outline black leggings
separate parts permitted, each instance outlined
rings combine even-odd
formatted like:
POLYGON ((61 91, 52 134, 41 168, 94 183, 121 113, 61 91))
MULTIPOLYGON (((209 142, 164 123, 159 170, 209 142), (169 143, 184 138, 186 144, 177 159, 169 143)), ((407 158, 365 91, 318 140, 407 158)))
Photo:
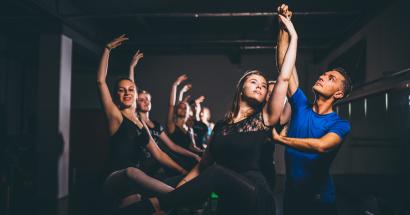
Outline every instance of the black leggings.
MULTIPOLYGON (((263 191, 269 189, 268 187, 258 186, 249 179, 249 175, 245 176, 236 172, 215 164, 202 171, 200 175, 171 192, 162 195, 158 197, 161 210, 167 211, 173 208, 177 208, 183 206, 193 206, 203 202, 207 199, 212 192, 216 192, 221 196, 218 200, 218 214, 274 214, 274 202, 271 194, 263 191)), ((120 210, 117 214, 150 214, 154 213, 154 208, 148 200, 144 200, 120 210)), ((260 181, 259 175, 261 174, 257 174, 253 178, 260 181)))
POLYGON ((198 177, 197 177, 177 189, 158 198, 162 210, 167 210, 182 206, 191 206, 205 201, 210 196, 211 192, 217 192, 220 196, 218 204, 219 208, 217 209, 223 214, 254 214, 257 195, 257 190, 251 181, 240 174, 216 164, 215 164, 204 170, 198 177))

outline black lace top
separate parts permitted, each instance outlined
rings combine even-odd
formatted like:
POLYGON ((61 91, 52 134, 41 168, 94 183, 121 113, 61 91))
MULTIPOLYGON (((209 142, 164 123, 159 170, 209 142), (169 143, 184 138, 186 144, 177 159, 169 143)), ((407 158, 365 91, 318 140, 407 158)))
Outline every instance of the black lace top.
POLYGON ((229 124, 221 121, 216 124, 214 129, 210 146, 210 151, 212 156, 216 163, 232 169, 238 172, 242 172, 251 170, 255 170, 259 171, 261 169, 262 157, 263 152, 269 144, 272 144, 271 140, 271 136, 272 127, 265 125, 262 112, 259 112, 243 120, 236 123, 229 124))

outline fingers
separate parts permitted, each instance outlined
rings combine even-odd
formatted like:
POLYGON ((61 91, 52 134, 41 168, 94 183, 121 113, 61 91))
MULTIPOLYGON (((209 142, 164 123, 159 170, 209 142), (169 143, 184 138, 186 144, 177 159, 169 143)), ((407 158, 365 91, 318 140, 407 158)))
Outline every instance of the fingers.
POLYGON ((292 18, 293 14, 293 12, 289 10, 287 14, 286 13, 286 17, 290 20, 292 18))
POLYGON ((124 34, 119 37, 114 39, 113 42, 116 43, 122 43, 124 41, 129 40, 128 36, 127 38, 125 34, 124 34))
POLYGON ((272 131, 272 136, 274 140, 277 140, 279 135, 278 134, 275 128, 273 128, 272 131))
POLYGON ((184 87, 182 89, 183 92, 185 92, 191 89, 192 87, 192 85, 191 84, 188 84, 184 85, 184 87))
POLYGON ((136 53, 134 54, 133 59, 137 59, 138 60, 144 57, 144 54, 138 49, 136 53))
POLYGON ((279 18, 282 24, 284 25, 285 29, 286 30, 287 30, 292 38, 297 38, 297 33, 294 27, 292 22, 284 16, 283 15, 279 15, 279 18))
POLYGON ((286 22, 289 21, 286 17, 281 14, 277 17, 279 17, 280 21, 286 25, 286 22))
POLYGON ((185 74, 184 74, 180 76, 179 75, 178 79, 180 82, 184 81, 188 79, 188 76, 185 74))
POLYGON ((180 76, 176 79, 175 84, 179 85, 180 83, 188 79, 188 76, 185 74, 184 74, 180 76))
POLYGON ((292 17, 293 13, 294 12, 290 11, 288 5, 284 4, 280 4, 282 5, 278 7, 277 8, 278 15, 282 15, 288 18, 289 20, 292 17))
POLYGON ((205 96, 201 96, 199 97, 195 100, 196 105, 197 104, 201 103, 205 100, 205 96))
POLYGON ((108 42, 107 47, 109 47, 109 49, 113 49, 121 45, 122 43, 123 42, 127 40, 129 40, 129 38, 127 38, 125 34, 122 34, 122 35, 116 38, 109 43, 108 42))

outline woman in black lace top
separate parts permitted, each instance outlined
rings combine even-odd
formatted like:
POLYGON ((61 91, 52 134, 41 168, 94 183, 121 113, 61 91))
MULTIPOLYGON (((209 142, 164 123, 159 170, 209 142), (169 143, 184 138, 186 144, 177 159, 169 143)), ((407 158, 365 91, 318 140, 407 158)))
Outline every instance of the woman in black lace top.
POLYGON ((239 80, 231 109, 224 120, 218 122, 214 128, 210 143, 201 161, 180 183, 177 189, 160 197, 142 201, 121 210, 122 214, 151 214, 156 211, 167 210, 176 207, 194 204, 206 199, 211 192, 217 192, 220 196, 220 202, 218 210, 222 214, 274 214, 274 201, 266 180, 261 171, 261 155, 265 145, 269 143, 272 136, 272 128, 279 120, 282 110, 290 76, 295 62, 297 45, 297 34, 291 22, 280 15, 281 20, 286 26, 291 36, 289 47, 280 73, 271 96, 266 103, 265 99, 267 94, 267 80, 263 74, 256 70, 248 72, 239 80))

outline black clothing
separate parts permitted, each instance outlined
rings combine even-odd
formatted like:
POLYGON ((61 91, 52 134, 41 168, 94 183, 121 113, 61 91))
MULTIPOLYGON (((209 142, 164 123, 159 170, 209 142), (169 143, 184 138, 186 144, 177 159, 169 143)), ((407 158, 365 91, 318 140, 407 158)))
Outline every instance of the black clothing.
POLYGON ((196 119, 194 122, 193 129, 195 137, 196 146, 199 148, 204 149, 204 147, 203 146, 207 144, 208 136, 208 126, 204 123, 200 121, 196 121, 196 119))
MULTIPOLYGON (((261 158, 261 162, 260 167, 261 167, 261 171, 265 177, 266 178, 272 192, 274 190, 276 183, 276 173, 274 157, 275 147, 275 142, 272 141, 270 144, 265 144, 263 147, 261 158)), ((283 127, 278 123, 275 127, 276 131, 278 132, 282 131, 283 127)))
POLYGON ((151 120, 151 122, 152 122, 154 126, 153 128, 149 127, 151 134, 151 135, 156 143, 159 143, 160 141, 160 137, 161 133, 165 131, 164 127, 158 122, 154 120, 151 120))
POLYGON ((170 133, 169 137, 171 138, 173 142, 186 149, 189 150, 189 148, 191 144, 191 138, 189 132, 184 132, 180 127, 176 126, 175 125, 175 129, 173 133, 170 133))
MULTIPOLYGON (((169 157, 185 169, 189 170, 193 168, 197 162, 196 161, 195 159, 178 154, 173 151, 160 139, 160 135, 165 131, 164 127, 158 122, 153 120, 150 121, 154 124, 153 128, 149 128, 152 136, 155 141, 161 150, 166 153, 169 157)), ((161 164, 155 159, 154 158, 150 158, 150 166, 153 167, 149 169, 153 169, 158 170, 161 166, 164 169, 167 177, 179 175, 180 173, 175 170, 161 164)), ((149 175, 153 175, 149 173, 153 172, 152 171, 148 171, 149 175)))
MULTIPOLYGON (((261 157, 265 144, 271 144, 271 127, 264 125, 263 120, 263 114, 259 112, 239 122, 231 124, 220 122, 215 126, 209 147, 210 153, 215 162, 214 164, 202 171, 200 175, 173 191, 158 197, 161 209, 166 210, 172 208, 182 206, 193 205, 206 199, 211 192, 216 192, 220 195, 218 210, 223 214, 250 214, 271 215, 275 213, 273 196, 268 185, 266 180, 261 171, 261 157)), ((125 209, 124 212, 128 212, 134 209, 142 211, 140 205, 137 204, 125 209)))
POLYGON ((111 172, 118 170, 124 169, 128 167, 135 167, 139 168, 142 164, 142 161, 150 155, 146 152, 145 148, 149 141, 149 136, 147 132, 144 128, 138 128, 133 122, 123 115, 123 120, 120 126, 114 135, 112 135, 109 142, 110 146, 110 155, 109 160, 110 164, 109 167, 111 172))

